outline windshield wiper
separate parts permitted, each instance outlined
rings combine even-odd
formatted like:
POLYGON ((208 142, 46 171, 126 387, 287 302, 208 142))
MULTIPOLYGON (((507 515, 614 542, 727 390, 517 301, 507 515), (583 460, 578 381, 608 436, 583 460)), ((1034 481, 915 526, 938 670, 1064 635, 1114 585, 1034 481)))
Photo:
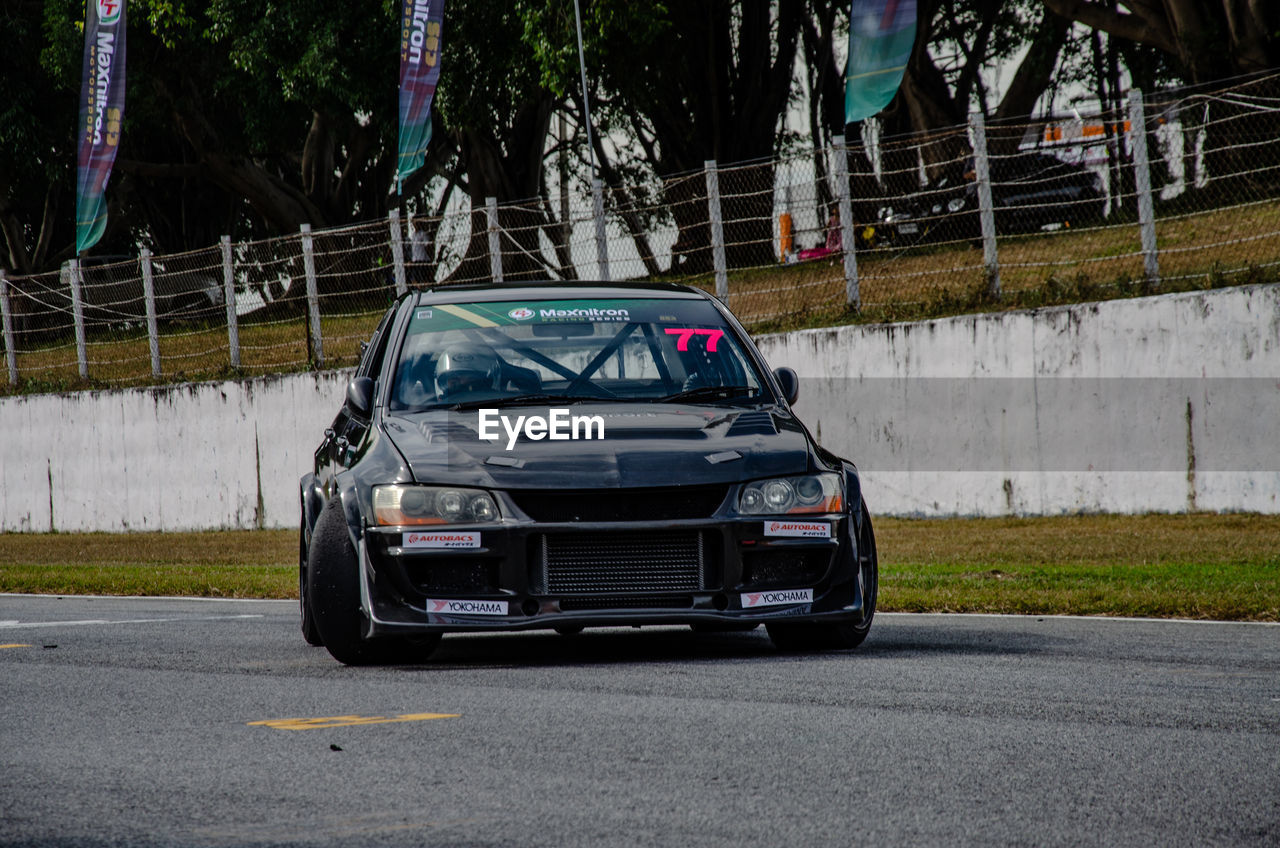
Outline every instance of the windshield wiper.
POLYGON ((750 386, 740 385, 731 385, 729 386, 704 386, 690 389, 657 399, 657 402, 668 403, 702 400, 728 400, 750 394, 755 395, 757 390, 750 386))

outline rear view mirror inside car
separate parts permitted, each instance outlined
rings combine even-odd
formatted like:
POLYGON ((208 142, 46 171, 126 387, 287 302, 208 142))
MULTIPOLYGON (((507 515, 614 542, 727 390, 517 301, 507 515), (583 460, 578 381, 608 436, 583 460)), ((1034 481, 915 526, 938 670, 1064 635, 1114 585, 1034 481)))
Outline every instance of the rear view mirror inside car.
POLYGON ((557 323, 535 324, 531 326, 534 337, 553 338, 562 338, 592 336, 595 332, 595 327, 592 323, 584 322, 568 322, 564 323, 557 323))

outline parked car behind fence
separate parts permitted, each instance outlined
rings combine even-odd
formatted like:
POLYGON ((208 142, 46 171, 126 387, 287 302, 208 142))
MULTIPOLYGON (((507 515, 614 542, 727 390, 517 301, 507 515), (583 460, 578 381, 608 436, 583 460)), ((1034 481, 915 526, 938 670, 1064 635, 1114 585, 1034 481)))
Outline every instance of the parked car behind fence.
MULTIPOLYGON (((1069 163, 1048 154, 1030 151, 1007 157, 994 157, 990 162, 990 177, 996 233, 1009 234, 1066 228, 1101 219, 1106 201, 1099 175, 1084 166, 1069 163)), ((876 242, 901 246, 913 244, 976 239, 982 237, 976 173, 971 158, 951 169, 930 186, 881 208, 876 242)))

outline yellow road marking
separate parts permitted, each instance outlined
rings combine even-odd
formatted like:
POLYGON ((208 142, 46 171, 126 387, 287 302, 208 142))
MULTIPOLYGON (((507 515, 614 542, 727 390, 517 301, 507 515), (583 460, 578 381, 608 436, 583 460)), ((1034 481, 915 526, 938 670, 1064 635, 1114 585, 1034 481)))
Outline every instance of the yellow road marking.
POLYGON ((498 324, 482 316, 465 309, 452 305, 440 305, 435 307, 443 311, 461 318, 477 326, 484 327, 498 327, 498 324))
POLYGON ((354 715, 312 718, 294 718, 276 719, 248 722, 249 726, 265 726, 278 729, 293 730, 323 729, 349 726, 407 722, 459 717, 461 714, 417 713, 415 714, 404 714, 394 717, 373 716, 369 717, 354 715))
POLYGON ((15 643, 10 643, 8 644, 0 644, 0 649, 22 648, 27 647, 33 647, 29 644, 15 643))

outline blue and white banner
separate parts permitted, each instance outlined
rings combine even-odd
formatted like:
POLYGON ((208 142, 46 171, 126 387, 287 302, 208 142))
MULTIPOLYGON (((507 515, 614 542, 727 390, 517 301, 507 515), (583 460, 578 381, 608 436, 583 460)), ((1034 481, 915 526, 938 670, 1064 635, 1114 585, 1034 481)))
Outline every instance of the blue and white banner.
POLYGON ((850 15, 849 55, 846 74, 845 109, 845 124, 863 120, 876 114, 888 105, 899 88, 915 41, 917 14, 916 0, 853 0, 850 15))
POLYGON ((77 167, 76 238, 77 253, 83 253, 99 241, 105 230, 107 217, 105 191, 119 145, 125 104, 125 58, 126 12, 124 0, 88 0, 86 10, 77 167))
POLYGON ((399 133, 397 175, 397 187, 424 163, 426 151, 431 138, 431 107, 440 72, 441 39, 445 0, 403 0, 399 97, 399 133))

